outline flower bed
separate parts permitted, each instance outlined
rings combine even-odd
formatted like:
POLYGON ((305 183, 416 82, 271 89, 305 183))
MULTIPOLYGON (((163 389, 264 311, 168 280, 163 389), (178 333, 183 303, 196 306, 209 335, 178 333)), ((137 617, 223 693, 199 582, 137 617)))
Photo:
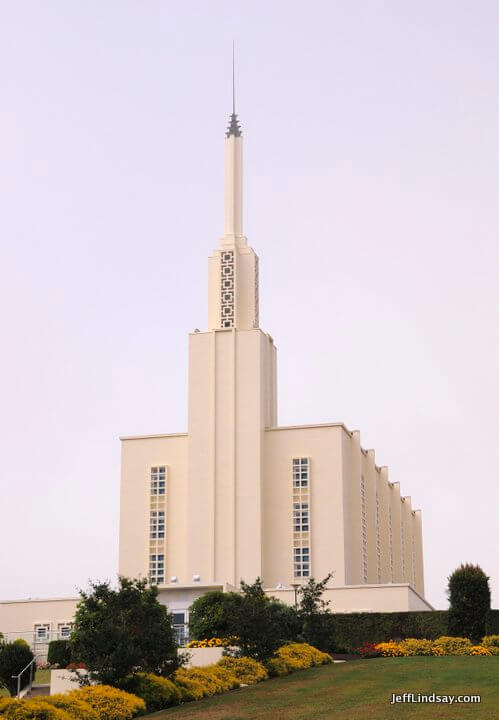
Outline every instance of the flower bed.
POLYGON ((484 656, 490 656, 494 654, 499 654, 499 636, 484 637, 482 645, 473 645, 468 638, 442 636, 433 641, 424 639, 408 638, 397 642, 393 641, 374 644, 370 643, 365 643, 357 649, 362 658, 383 657, 437 656, 463 655, 484 656))

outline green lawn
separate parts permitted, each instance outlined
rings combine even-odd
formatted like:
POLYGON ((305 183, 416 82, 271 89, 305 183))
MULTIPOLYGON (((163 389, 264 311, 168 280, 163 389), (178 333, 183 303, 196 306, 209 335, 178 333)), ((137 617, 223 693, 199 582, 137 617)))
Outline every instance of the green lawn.
POLYGON ((383 720, 412 718, 424 720, 446 719, 451 720, 499 720, 499 657, 412 657, 408 658, 384 658, 356 661, 305 670, 283 678, 273 679, 260 684, 157 713, 146 717, 158 720, 199 720, 316 720, 320 718, 337 720, 383 720), (448 694, 482 694, 481 704, 456 705, 416 704, 390 704, 392 693, 401 694, 405 692, 448 694))

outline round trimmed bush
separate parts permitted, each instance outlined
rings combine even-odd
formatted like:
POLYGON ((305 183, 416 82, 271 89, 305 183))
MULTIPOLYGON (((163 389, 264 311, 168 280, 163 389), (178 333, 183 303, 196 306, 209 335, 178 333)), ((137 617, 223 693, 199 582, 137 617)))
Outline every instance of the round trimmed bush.
POLYGON ((44 701, 49 703, 60 709, 65 711, 70 715, 73 720, 100 720, 99 714, 93 709, 91 705, 75 697, 71 697, 67 694, 61 694, 63 693, 44 697, 44 701))
POLYGON ((227 669, 235 676, 240 683, 250 685, 261 681, 267 679, 268 675, 267 671, 262 663, 260 663, 252 658, 246 657, 237 658, 235 657, 224 657, 219 661, 218 665, 227 669))
POLYGON ((127 679, 123 684, 122 688, 144 700, 148 712, 154 712, 177 704, 183 699, 182 694, 179 689, 171 680, 149 673, 139 673, 127 679))

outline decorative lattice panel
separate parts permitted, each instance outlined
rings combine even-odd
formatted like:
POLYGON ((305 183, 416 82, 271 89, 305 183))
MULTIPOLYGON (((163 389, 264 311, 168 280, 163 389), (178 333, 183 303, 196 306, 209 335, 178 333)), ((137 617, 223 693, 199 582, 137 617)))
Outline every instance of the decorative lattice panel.
POLYGON ((234 327, 235 317, 235 274, 234 251, 222 251, 221 256, 221 301, 220 305, 221 311, 221 328, 230 328, 234 327))

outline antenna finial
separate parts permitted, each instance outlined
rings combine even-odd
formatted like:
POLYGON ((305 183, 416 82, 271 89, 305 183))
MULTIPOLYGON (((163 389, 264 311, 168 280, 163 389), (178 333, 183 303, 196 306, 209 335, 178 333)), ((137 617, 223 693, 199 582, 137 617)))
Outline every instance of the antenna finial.
POLYGON ((235 43, 233 39, 232 48, 232 69, 233 101, 233 114, 235 114, 235 43))

